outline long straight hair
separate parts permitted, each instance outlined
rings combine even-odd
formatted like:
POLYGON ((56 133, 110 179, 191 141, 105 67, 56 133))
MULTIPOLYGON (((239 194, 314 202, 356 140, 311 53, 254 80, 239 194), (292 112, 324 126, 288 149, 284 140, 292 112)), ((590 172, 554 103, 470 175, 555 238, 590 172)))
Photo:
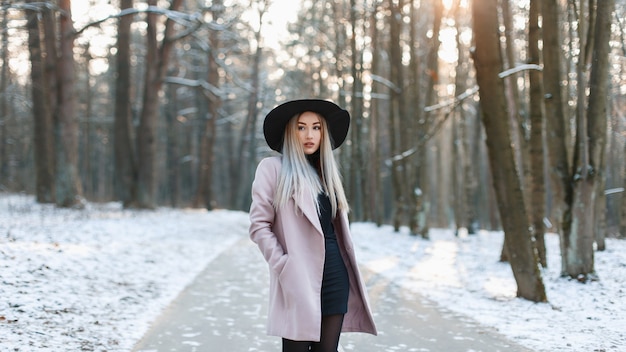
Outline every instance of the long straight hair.
POLYGON ((276 210, 287 204, 293 195, 298 204, 307 197, 313 199, 319 215, 319 205, 317 201, 317 195, 323 191, 331 200, 332 214, 336 215, 339 210, 348 212, 349 208, 342 182, 341 175, 335 159, 326 121, 323 116, 316 114, 321 122, 320 163, 321 175, 318 175, 317 170, 307 161, 303 146, 298 137, 298 119, 301 114, 297 114, 289 120, 285 128, 282 152, 282 166, 280 178, 277 187, 274 201, 274 205, 276 210))

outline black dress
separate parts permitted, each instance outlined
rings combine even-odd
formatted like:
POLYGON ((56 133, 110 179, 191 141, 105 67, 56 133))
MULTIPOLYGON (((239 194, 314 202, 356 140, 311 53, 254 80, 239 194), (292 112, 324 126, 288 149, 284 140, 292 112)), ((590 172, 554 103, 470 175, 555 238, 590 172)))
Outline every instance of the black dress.
POLYGON ((341 256, 337 239, 332 222, 332 215, 331 204, 329 198, 326 194, 320 193, 318 197, 320 212, 319 216, 323 231, 325 240, 325 258, 321 294, 321 305, 322 315, 346 314, 347 310, 347 306, 349 291, 349 279, 346 267, 341 256))

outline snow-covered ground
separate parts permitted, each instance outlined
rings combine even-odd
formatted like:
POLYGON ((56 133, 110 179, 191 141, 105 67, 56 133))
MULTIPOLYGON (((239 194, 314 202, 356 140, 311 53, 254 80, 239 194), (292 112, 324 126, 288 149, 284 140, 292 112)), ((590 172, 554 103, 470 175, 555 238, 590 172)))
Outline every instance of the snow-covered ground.
MULTIPOLYGON (((36 204, 31 196, 0 194, 0 351, 129 351, 165 307, 210 261, 236 241, 247 236, 248 216, 244 212, 160 209, 156 211, 125 211, 118 203, 88 204, 86 210, 69 210, 36 204)), ((601 281, 584 284, 559 277, 560 263, 557 236, 548 235, 549 268, 543 272, 549 303, 537 304, 515 297, 516 287, 508 264, 498 262, 503 236, 500 232, 482 232, 477 235, 456 237, 448 230, 432 230, 430 241, 410 236, 405 230, 395 234, 389 226, 379 228, 371 224, 355 223, 352 228, 358 258, 365 267, 391 279, 408 290, 413 290, 449 309, 469 316, 485 325, 494 327, 513 340, 536 351, 606 351, 626 351, 626 241, 608 239, 606 251, 596 253, 596 268, 601 281)))

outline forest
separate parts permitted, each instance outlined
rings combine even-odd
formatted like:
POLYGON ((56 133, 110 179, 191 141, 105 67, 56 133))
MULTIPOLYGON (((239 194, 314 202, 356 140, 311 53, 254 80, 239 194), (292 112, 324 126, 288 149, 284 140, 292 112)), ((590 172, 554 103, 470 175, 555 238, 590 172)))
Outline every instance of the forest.
POLYGON ((38 202, 79 209, 87 202, 119 201, 129 208, 153 209, 162 206, 249 210, 251 181, 258 161, 274 153, 265 144, 261 127, 265 114, 279 103, 292 99, 313 97, 332 100, 351 113, 351 129, 345 145, 337 151, 351 208, 350 220, 409 227, 411 234, 427 238, 429 228, 504 230, 503 260, 510 261, 521 297, 536 301, 546 301, 540 268, 546 265, 543 238, 546 231, 560 234, 563 275, 583 282, 599 279, 594 269, 594 251, 605 249, 605 237, 626 237, 626 0, 337 0, 333 1, 223 0, 0 0, 0 191, 34 194, 38 202), (297 5, 290 14, 285 4, 297 5))

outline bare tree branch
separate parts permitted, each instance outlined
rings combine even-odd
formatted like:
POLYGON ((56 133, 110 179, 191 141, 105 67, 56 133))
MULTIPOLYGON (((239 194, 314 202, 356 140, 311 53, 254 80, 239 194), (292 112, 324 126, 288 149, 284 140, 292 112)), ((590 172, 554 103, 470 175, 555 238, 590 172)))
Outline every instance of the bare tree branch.
POLYGON ((118 13, 114 14, 87 24, 83 27, 75 31, 76 35, 80 34, 90 27, 98 26, 103 23, 111 19, 114 19, 125 16, 143 13, 154 13, 162 15, 177 23, 189 28, 189 29, 173 39, 176 40, 188 35, 201 26, 205 25, 211 29, 216 30, 222 30, 226 28, 222 25, 220 25, 213 23, 208 23, 204 22, 201 14, 197 12, 189 14, 178 11, 174 11, 154 6, 150 6, 145 9, 138 9, 132 8, 123 10, 118 13))

